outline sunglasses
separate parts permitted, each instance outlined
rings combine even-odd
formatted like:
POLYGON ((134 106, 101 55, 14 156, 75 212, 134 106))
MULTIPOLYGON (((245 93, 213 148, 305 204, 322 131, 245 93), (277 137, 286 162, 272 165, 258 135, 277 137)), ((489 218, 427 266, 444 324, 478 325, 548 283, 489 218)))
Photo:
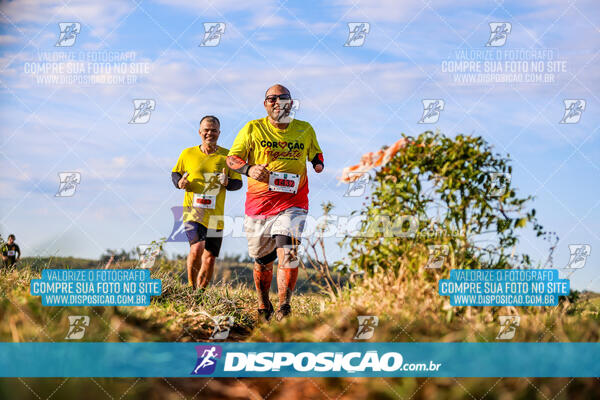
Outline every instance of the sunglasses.
POLYGON ((265 102, 266 101, 272 104, 276 102, 278 100, 276 99, 285 100, 291 100, 291 95, 289 94, 281 94, 279 95, 270 95, 265 98, 265 102))

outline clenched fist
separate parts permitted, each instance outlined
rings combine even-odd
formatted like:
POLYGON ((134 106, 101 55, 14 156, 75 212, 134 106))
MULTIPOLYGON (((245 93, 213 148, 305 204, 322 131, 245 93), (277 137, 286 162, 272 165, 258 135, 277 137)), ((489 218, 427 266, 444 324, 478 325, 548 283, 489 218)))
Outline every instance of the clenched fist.
POLYGON ((270 172, 266 167, 267 164, 258 164, 251 167, 248 172, 249 177, 250 177, 258 181, 268 183, 269 181, 270 172))

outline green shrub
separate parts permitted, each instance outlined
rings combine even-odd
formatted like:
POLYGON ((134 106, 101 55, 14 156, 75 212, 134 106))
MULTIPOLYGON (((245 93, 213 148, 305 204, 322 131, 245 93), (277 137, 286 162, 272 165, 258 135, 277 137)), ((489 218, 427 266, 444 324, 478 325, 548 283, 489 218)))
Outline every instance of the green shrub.
MULTIPOLYGON (((529 226, 533 228, 538 236, 544 234, 542 226, 537 222, 534 209, 527 209, 532 196, 518 197, 509 176, 512 172, 509 157, 494 153, 492 147, 483 138, 461 135, 451 138, 428 130, 417 137, 408 137, 409 143, 375 174, 371 203, 359 213, 363 217, 358 235, 346 237, 342 244, 347 244, 352 255, 350 268, 372 272, 376 268, 399 268, 402 259, 428 258, 429 245, 448 245, 450 250, 444 265, 463 268, 501 268, 532 265, 528 254, 514 254, 518 241, 517 230, 529 226)), ((416 263, 412 262, 407 266, 414 268, 416 263)))

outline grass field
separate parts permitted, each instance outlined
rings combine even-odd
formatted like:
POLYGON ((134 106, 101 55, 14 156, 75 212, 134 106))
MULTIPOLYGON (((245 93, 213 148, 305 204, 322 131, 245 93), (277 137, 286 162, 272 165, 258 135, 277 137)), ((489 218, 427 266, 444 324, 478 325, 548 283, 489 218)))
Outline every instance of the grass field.
MULTIPOLYGON (((40 298, 29 295, 29 280, 39 278, 41 269, 48 267, 97 267, 98 262, 74 259, 24 260, 17 268, 0 270, 0 340, 7 342, 62 342, 68 331, 68 315, 89 315, 91 321, 83 341, 135 342, 148 341, 207 341, 213 328, 210 316, 229 315, 234 317, 235 324, 227 341, 328 341, 351 342, 356 331, 358 315, 378 315, 380 322, 371 341, 402 342, 494 342, 499 328, 497 315, 521 315, 521 323, 513 341, 536 342, 597 342, 600 338, 600 297, 593 293, 583 293, 576 302, 563 301, 556 307, 460 307, 450 307, 447 298, 438 296, 428 272, 414 274, 379 271, 375 276, 362 278, 344 291, 336 301, 317 292, 311 278, 301 271, 298 295, 293 298, 293 317, 281 323, 258 324, 257 319, 251 266, 245 264, 221 263, 213 285, 201 294, 188 289, 183 279, 184 261, 163 261, 152 269, 152 277, 163 281, 163 294, 155 298, 149 307, 42 307, 40 298)), ((448 399, 470 398, 481 399, 583 399, 600 398, 600 380, 596 378, 584 379, 558 378, 349 378, 309 379, 305 378, 223 379, 206 378, 98 379, 94 378, 16 379, 0 379, 0 398, 37 399, 55 398, 124 399, 285 398, 289 400, 305 398, 358 399, 448 399)), ((271 299, 276 304, 275 290, 271 299)))

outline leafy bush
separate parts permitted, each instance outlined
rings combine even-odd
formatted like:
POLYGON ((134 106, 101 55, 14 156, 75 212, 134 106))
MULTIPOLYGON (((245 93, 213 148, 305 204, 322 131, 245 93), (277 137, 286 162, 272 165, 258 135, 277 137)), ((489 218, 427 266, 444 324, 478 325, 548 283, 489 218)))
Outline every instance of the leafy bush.
MULTIPOLYGON (((431 251, 434 245, 448 246, 449 253, 444 262, 462 268, 505 268, 515 265, 531 265, 529 255, 514 253, 518 241, 517 230, 530 225, 539 236, 544 234, 542 226, 537 222, 534 209, 527 209, 532 196, 519 198, 509 176, 512 172, 509 156, 494 153, 492 147, 483 138, 461 135, 451 138, 428 130, 417 137, 408 137, 409 145, 399 151, 375 175, 370 205, 359 213, 363 217, 358 234, 345 238, 343 243, 348 245, 352 255, 350 269, 372 271, 377 268, 398 268, 403 258, 413 260, 431 251)), ((414 268, 413 262, 406 264, 414 268)))

